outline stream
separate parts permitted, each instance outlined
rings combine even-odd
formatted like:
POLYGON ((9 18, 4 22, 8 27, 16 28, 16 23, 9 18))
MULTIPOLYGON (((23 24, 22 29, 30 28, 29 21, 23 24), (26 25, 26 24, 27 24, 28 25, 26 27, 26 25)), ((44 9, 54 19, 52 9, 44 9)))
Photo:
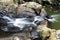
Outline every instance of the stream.
POLYGON ((57 20, 53 23, 51 23, 47 26, 50 28, 55 29, 60 29, 60 9, 51 8, 49 7, 45 7, 45 11, 46 10, 48 15, 55 16, 53 17, 57 20))
POLYGON ((54 14, 50 16, 53 16, 55 19, 55 21, 49 24, 49 27, 53 29, 60 29, 60 14, 54 14))

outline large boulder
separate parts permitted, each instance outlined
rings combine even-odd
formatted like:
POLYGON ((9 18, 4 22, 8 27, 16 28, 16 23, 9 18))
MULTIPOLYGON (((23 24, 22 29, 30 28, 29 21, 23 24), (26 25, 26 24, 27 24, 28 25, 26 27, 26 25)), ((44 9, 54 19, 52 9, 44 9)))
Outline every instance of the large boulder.
POLYGON ((19 5, 21 6, 33 9, 37 15, 38 14, 41 12, 42 6, 42 5, 35 2, 26 2, 26 3, 19 5))
POLYGON ((13 0, 0 0, 0 2, 4 3, 8 3, 6 4, 11 3, 12 5, 13 1, 13 0))
POLYGON ((17 15, 21 15, 20 16, 22 15, 22 17, 26 16, 24 17, 30 17, 28 16, 33 17, 37 15, 35 14, 34 10, 31 9, 26 7, 19 6, 17 10, 17 15))
POLYGON ((56 32, 56 36, 57 40, 60 40, 60 30, 57 30, 56 32))
POLYGON ((23 6, 30 8, 34 8, 35 9, 40 8, 41 10, 42 6, 42 5, 35 2, 27 2, 23 4, 20 5, 23 6))
POLYGON ((40 25, 37 27, 37 32, 40 32, 40 34, 42 36, 42 40, 60 40, 60 30, 53 29, 49 28, 46 26, 46 23, 43 23, 42 25, 40 25), (45 25, 44 24, 45 24, 45 25))

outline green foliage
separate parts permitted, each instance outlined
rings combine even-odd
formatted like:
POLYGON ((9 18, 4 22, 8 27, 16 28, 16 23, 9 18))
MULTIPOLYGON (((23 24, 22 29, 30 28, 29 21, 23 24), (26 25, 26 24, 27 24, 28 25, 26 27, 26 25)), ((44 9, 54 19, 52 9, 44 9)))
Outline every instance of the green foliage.
POLYGON ((13 3, 18 3, 19 0, 12 0, 15 2, 13 3))

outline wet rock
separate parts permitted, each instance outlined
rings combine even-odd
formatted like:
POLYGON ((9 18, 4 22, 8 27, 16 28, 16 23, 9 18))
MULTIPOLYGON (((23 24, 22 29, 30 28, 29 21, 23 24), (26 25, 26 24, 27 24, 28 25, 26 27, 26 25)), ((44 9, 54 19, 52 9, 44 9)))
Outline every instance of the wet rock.
POLYGON ((47 15, 47 13, 44 8, 42 8, 40 14, 41 17, 45 18, 47 15))
POLYGON ((36 31, 32 31, 34 32, 31 32, 31 36, 33 39, 38 38, 38 33, 36 31))

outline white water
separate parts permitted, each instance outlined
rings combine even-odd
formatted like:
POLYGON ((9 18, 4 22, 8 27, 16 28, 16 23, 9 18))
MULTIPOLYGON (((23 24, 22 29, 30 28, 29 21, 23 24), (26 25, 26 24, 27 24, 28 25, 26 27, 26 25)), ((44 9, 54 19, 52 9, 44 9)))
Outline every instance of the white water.
POLYGON ((15 21, 13 22, 13 26, 14 25, 17 27, 21 28, 21 29, 25 27, 25 25, 32 25, 30 24, 37 26, 34 22, 30 22, 25 20, 27 18, 19 18, 15 19, 15 21))
MULTIPOLYGON (((22 30, 27 24, 28 27, 34 25, 35 26, 39 26, 34 22, 36 21, 41 22, 39 21, 44 21, 44 18, 40 16, 38 16, 34 17, 34 21, 32 22, 26 20, 30 20, 27 18, 15 18, 11 19, 11 18, 7 16, 6 16, 1 17, 10 21, 6 23, 8 23, 8 25, 12 26, 10 24, 14 25, 14 27, 17 27, 21 29, 22 30)), ((48 21, 53 22, 57 21, 56 18, 56 17, 60 15, 52 15, 50 16, 54 18, 50 19, 47 18, 48 21)))
POLYGON ((54 23, 54 22, 58 22, 58 20, 57 20, 60 15, 60 14, 55 14, 50 16, 54 18, 51 19, 47 19, 50 21, 54 23))
POLYGON ((51 22, 55 22, 57 20, 54 18, 50 19, 46 19, 51 22))
POLYGON ((9 20, 9 22, 7 22, 9 26, 10 25, 10 26, 13 24, 15 27, 19 27, 20 29, 23 29, 25 27, 25 25, 27 25, 30 26, 31 25, 31 26, 34 25, 34 26, 37 26, 37 24, 34 22, 38 20, 38 21, 42 21, 45 20, 42 17, 39 16, 34 17, 34 21, 32 22, 26 20, 30 20, 28 18, 15 18, 14 20, 7 16, 4 16, 2 18, 9 20), (11 24, 11 25, 10 24, 11 24))
POLYGON ((50 16, 55 18, 59 16, 60 16, 60 14, 55 14, 50 16))
POLYGON ((13 19, 11 19, 11 18, 7 16, 4 16, 1 18, 6 19, 10 21, 13 21, 13 19))
POLYGON ((44 18, 40 16, 36 16, 35 18, 34 16, 34 21, 44 21, 44 18))

